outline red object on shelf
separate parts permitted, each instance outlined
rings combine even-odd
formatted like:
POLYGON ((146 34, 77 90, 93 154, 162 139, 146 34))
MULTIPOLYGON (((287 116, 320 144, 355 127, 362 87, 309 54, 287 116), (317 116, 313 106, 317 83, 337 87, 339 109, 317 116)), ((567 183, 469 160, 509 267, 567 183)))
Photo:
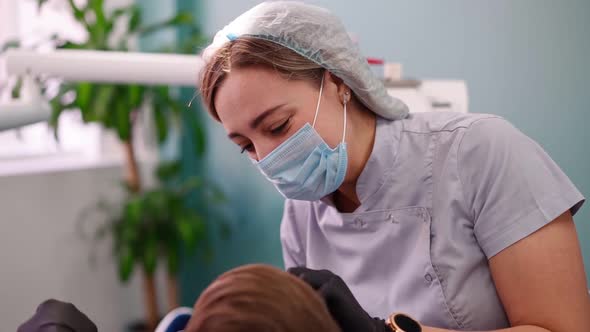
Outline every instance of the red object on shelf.
POLYGON ((383 59, 375 58, 369 58, 371 57, 367 58, 367 62, 371 65, 382 65, 384 64, 384 60, 383 59))

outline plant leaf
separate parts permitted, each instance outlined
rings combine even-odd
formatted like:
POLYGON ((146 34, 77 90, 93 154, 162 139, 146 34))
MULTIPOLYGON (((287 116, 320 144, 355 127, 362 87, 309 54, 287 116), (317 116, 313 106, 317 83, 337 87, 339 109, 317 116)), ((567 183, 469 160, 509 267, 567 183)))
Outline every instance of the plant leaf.
POLYGON ((193 54, 198 53, 201 48, 209 42, 209 39, 203 35, 200 31, 196 31, 191 33, 191 37, 185 40, 182 44, 177 52, 185 54, 193 54))
POLYGON ((154 117, 156 128, 158 143, 161 144, 165 141, 168 134, 168 125, 167 116, 164 105, 160 102, 156 101, 153 106, 154 117))
POLYGON ((191 134, 192 134, 192 141, 194 149, 194 153, 198 156, 202 156, 205 152, 206 147, 205 143, 206 139, 205 133, 202 125, 198 117, 193 111, 189 109, 187 113, 188 117, 188 122, 191 134))
MULTIPOLYGON (((85 19, 85 11, 77 7, 73 0, 68 0, 68 3, 76 20, 81 23, 88 29, 89 27, 85 19)), ((45 0, 41 1, 45 2, 45 0)))
POLYGON ((182 25, 189 24, 193 23, 193 16, 191 13, 187 12, 180 12, 172 18, 167 21, 168 26, 169 25, 182 25))
POLYGON ((196 214, 192 214, 192 220, 194 236, 197 240, 201 240, 206 236, 206 232, 207 228, 204 219, 200 216, 196 214))
POLYGON ((153 238, 149 238, 144 244, 143 250, 142 261, 145 272, 149 275, 153 275, 156 269, 157 265, 157 241, 153 238))
POLYGON ((138 234, 139 228, 131 221, 123 220, 117 225, 119 234, 118 233, 120 244, 123 246, 129 246, 131 247, 135 245, 140 238, 140 234, 138 234))
POLYGON ((37 7, 39 11, 40 11, 42 7, 44 4, 45 2, 46 4, 47 0, 37 0, 37 7))
POLYGON ((95 17, 95 21, 94 24, 90 25, 88 31, 89 29, 91 39, 94 43, 100 49, 107 49, 106 41, 107 43, 106 33, 107 27, 107 23, 104 12, 104 6, 103 0, 89 0, 88 5, 89 10, 93 10, 92 11, 95 17))
POLYGON ((89 106, 90 101, 93 88, 92 84, 91 84, 87 82, 81 82, 76 85, 76 103, 79 108, 83 109, 87 109, 89 106))
POLYGON ((76 100, 66 104, 62 103, 62 99, 65 94, 69 93, 74 91, 71 84, 61 84, 58 92, 56 96, 50 100, 51 110, 51 115, 49 121, 49 126, 53 129, 55 141, 59 141, 58 132, 59 118, 63 112, 76 106, 76 100))
POLYGON ((144 89, 143 87, 135 84, 134 84, 127 86, 128 105, 130 110, 134 109, 140 106, 141 102, 142 102, 144 89))
POLYGON ((179 235, 182 240, 189 248, 193 248, 196 240, 194 236, 193 228, 191 224, 191 221, 188 216, 181 216, 177 221, 177 226, 179 235))
POLYGON ((118 137, 123 141, 127 141, 130 139, 132 126, 131 121, 131 117, 130 110, 127 105, 123 100, 119 99, 115 103, 115 107, 114 111, 116 112, 116 126, 118 137))
POLYGON ((210 245, 206 245, 204 249, 201 254, 202 254, 202 256, 205 261, 205 262, 210 263, 213 261, 214 256, 214 252, 211 246, 210 245))
POLYGON ((171 179, 180 175, 182 167, 182 164, 180 160, 174 160, 176 161, 164 162, 159 164, 156 170, 156 175, 159 181, 163 182, 171 179))
POLYGON ((86 43, 80 44, 74 43, 74 42, 67 41, 56 47, 59 49, 87 49, 89 48, 86 43))
POLYGON ((219 188, 213 184, 209 184, 208 189, 210 190, 211 194, 211 198, 213 202, 218 203, 223 203, 227 202, 227 198, 223 191, 219 188))
POLYGON ((185 194, 188 194, 194 190, 202 186, 203 186, 203 182, 200 177, 194 176, 190 176, 189 178, 185 179, 185 180, 181 187, 181 191, 185 194))
POLYGON ((124 245, 118 253, 118 269, 119 277, 122 282, 127 282, 130 278, 131 274, 132 274, 135 263, 135 258, 132 251, 130 247, 124 245))
POLYGON ((88 8, 89 8, 94 11, 95 16, 96 14, 97 23, 104 26, 106 19, 104 9, 104 0, 89 0, 88 3, 88 8))
POLYGON ((19 48, 20 46, 20 41, 18 40, 10 40, 6 42, 0 47, 0 54, 3 53, 10 48, 19 48))
POLYGON ((105 119, 108 111, 108 107, 111 103, 113 96, 115 92, 115 85, 95 85, 93 89, 93 97, 94 97, 92 105, 85 110, 90 117, 91 121, 101 121, 105 119))
POLYGON ((22 77, 18 77, 17 81, 11 92, 11 97, 14 99, 16 99, 20 97, 21 89, 22 89, 23 79, 22 77))
POLYGON ((126 15, 131 15, 134 11, 138 10, 138 9, 137 5, 133 4, 128 6, 120 8, 115 9, 112 13, 110 19, 107 20, 109 21, 108 26, 107 33, 110 33, 115 23, 121 16, 126 15))
POLYGON ((140 28, 137 32, 142 35, 152 33, 159 30, 170 27, 188 25, 193 23, 193 18, 191 14, 187 12, 179 12, 178 14, 171 18, 158 23, 157 23, 140 28))
MULTIPOLYGON (((106 29, 106 33, 108 37, 113 30, 113 28, 118 20, 124 15, 132 15, 134 11, 138 10, 137 5, 133 4, 128 6, 115 9, 111 15, 111 17, 107 18, 106 29)), ((118 48, 122 50, 126 49, 127 39, 125 39, 129 36, 122 36, 120 42, 124 45, 119 45, 118 48)), ((129 21, 126 22, 129 24, 129 21)))
POLYGON ((64 109, 57 98, 55 98, 50 101, 50 103, 52 110, 49 122, 49 124, 53 130, 54 136, 54 137, 58 142, 59 140, 58 132, 59 126, 59 118, 62 113, 64 109))
POLYGON ((178 251, 179 250, 173 250, 170 247, 167 256, 167 264, 168 272, 171 274, 176 275, 179 270, 180 261, 179 257, 180 255, 178 251))
POLYGON ((125 211, 124 210, 125 215, 125 219, 131 226, 136 227, 141 221, 142 206, 142 202, 141 198, 137 197, 133 197, 126 202, 125 211))
POLYGON ((174 115, 178 117, 181 115, 183 107, 184 109, 185 107, 185 106, 168 96, 167 101, 167 103, 169 107, 173 112, 174 115))
POLYGON ((141 13, 140 8, 136 6, 131 10, 131 14, 128 25, 128 31, 132 33, 136 31, 138 28, 141 22, 141 13))
POLYGON ((194 250, 199 241, 205 237, 206 231, 206 226, 203 218, 197 214, 189 212, 178 220, 178 229, 180 233, 181 238, 189 250, 194 250))

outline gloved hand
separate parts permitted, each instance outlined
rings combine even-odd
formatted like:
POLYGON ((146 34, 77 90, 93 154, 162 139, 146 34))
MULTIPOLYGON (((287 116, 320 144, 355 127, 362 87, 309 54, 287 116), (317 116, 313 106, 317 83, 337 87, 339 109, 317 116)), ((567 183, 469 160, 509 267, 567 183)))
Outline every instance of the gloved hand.
POLYGON ((327 270, 314 270, 303 267, 288 268, 288 272, 300 278, 317 291, 324 300, 332 316, 338 324, 343 332, 385 332, 390 330, 383 319, 373 318, 361 307, 344 281, 337 275, 327 270))
POLYGON ((35 314, 18 328, 17 332, 97 332, 97 327, 85 314, 81 312, 72 304, 51 299, 44 302, 39 305, 35 314))

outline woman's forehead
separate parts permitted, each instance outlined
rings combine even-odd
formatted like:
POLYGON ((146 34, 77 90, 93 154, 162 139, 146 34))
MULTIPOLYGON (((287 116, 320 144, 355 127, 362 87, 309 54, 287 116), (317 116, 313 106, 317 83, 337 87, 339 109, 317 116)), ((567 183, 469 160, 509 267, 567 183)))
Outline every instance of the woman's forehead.
POLYGON ((289 80, 278 72, 272 69, 257 67, 245 67, 232 70, 218 89, 215 98, 215 107, 222 123, 225 123, 230 116, 232 119, 256 116, 256 114, 279 104, 294 102, 301 98, 305 98, 306 94, 311 93, 315 90, 309 82, 298 80, 289 80))

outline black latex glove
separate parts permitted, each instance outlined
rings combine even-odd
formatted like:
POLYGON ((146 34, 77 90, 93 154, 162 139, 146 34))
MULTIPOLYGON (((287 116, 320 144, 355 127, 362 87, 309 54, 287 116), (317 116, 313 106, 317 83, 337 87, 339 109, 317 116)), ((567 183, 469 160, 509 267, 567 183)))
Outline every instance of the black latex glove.
POLYGON ((288 272, 300 278, 317 291, 324 300, 333 318, 338 324, 343 332, 383 332, 390 331, 383 319, 373 318, 361 307, 344 281, 337 275, 327 270, 313 270, 303 267, 288 268, 288 272))
POLYGON ((51 299, 44 302, 39 305, 35 314, 18 328, 17 332, 97 332, 97 327, 85 314, 81 312, 72 304, 51 299))

